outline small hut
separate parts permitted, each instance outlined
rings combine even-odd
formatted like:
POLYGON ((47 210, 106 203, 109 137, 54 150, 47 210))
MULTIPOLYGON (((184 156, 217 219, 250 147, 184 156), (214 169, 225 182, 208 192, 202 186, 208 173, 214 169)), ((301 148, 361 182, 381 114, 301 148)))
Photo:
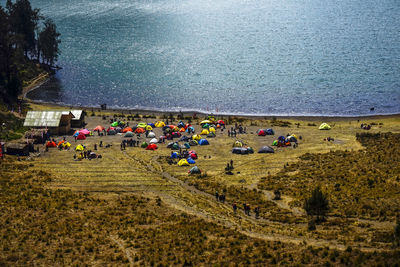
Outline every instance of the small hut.
POLYGON ((6 154, 10 155, 29 156, 30 145, 25 143, 26 144, 18 143, 7 143, 6 146, 6 154))
POLYGON ((73 115, 74 116, 71 121, 71 127, 76 128, 80 128, 84 126, 85 126, 85 112, 82 110, 70 110, 70 111, 73 115))

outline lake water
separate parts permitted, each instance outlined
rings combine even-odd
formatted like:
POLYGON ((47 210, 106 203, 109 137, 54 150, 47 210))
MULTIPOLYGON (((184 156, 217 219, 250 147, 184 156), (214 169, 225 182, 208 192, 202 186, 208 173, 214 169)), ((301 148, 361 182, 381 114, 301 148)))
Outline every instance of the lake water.
POLYGON ((400 0, 168 0, 51 0, 31 0, 32 6, 40 8, 43 14, 53 19, 62 35, 61 54, 58 64, 63 67, 52 81, 30 94, 33 99, 96 107, 105 102, 109 107, 122 107, 167 110, 197 110, 223 113, 246 114, 295 115, 356 115, 400 113, 400 0), (370 107, 376 107, 372 113, 370 107))

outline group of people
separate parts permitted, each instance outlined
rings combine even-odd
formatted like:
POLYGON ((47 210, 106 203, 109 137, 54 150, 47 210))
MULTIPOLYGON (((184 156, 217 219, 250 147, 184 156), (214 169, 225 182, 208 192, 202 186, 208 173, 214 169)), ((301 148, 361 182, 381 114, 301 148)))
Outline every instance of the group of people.
POLYGON ((361 125, 361 129, 368 130, 372 129, 371 128, 371 125, 367 124, 369 125, 365 124, 362 123, 361 125))
MULTIPOLYGON (((218 190, 217 192, 216 190, 215 196, 217 201, 222 202, 220 203, 225 203, 225 194, 219 194, 218 190)), ((249 216, 251 216, 250 211, 251 213, 251 208, 249 204, 245 203, 243 203, 243 209, 245 214, 249 216)), ((256 206, 254 209, 255 217, 258 218, 259 218, 260 210, 259 206, 256 206)), ((235 203, 233 203, 232 206, 234 213, 236 213, 238 208, 237 204, 235 203)))

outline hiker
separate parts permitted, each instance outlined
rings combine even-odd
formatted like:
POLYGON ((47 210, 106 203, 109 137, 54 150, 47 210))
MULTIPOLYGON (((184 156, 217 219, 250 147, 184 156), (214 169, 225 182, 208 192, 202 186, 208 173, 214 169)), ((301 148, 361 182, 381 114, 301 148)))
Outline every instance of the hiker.
POLYGON ((216 200, 218 201, 219 199, 219 194, 217 190, 215 193, 216 200))
POLYGON ((236 215, 237 208, 237 204, 235 203, 233 203, 232 206, 234 212, 236 215))
POLYGON ((243 209, 245 214, 247 214, 247 204, 245 203, 243 203, 243 209))
POLYGON ((123 149, 123 143, 121 141, 120 148, 122 152, 123 149))
POLYGON ((100 141, 99 147, 103 147, 103 141, 100 141))
POLYGON ((233 166, 233 160, 231 158, 230 163, 230 168, 233 169, 234 169, 233 166))
POLYGON ((247 215, 250 216, 252 215, 250 213, 251 209, 251 208, 249 204, 246 205, 247 211, 247 215))
POLYGON ((229 128, 227 132, 229 137, 230 137, 230 131, 229 128))
POLYGON ((94 146, 94 150, 97 150, 97 144, 95 142, 94 146))
POLYGON ((259 217, 260 208, 257 206, 254 210, 256 219, 260 218, 259 217))

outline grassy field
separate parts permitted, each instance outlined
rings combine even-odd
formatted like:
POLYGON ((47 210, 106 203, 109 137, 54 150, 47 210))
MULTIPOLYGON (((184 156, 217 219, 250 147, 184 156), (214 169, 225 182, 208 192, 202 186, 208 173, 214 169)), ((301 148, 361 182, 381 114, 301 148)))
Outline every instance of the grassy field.
MULTIPOLYGON (((400 117, 395 116, 364 119, 325 119, 333 128, 329 131, 319 131, 320 118, 298 119, 256 119, 225 117, 230 123, 225 131, 217 130, 216 138, 208 138, 210 145, 192 147, 199 155, 196 165, 203 171, 201 176, 188 175, 189 168, 168 163, 171 150, 161 143, 155 152, 136 147, 119 148, 123 136, 95 136, 76 142, 69 136, 65 137, 74 146, 82 142, 91 151, 100 141, 113 146, 98 148, 101 159, 77 161, 73 159, 74 150, 60 151, 54 148, 47 152, 40 146, 41 156, 19 161, 8 159, 1 164, 1 197, 2 219, 2 254, 0 258, 2 265, 74 265, 135 265, 139 266, 166 265, 268 265, 272 264, 305 265, 389 265, 400 264, 399 249, 393 245, 396 216, 400 213, 399 160, 400 117), (328 197, 330 208, 327 218, 313 231, 307 231, 308 218, 302 206, 304 200, 317 185, 328 197), (257 150, 262 146, 271 145, 276 136, 289 134, 302 136, 298 147, 276 148, 275 154, 261 154, 237 155, 231 153, 233 143, 238 139, 257 150), (236 122, 247 128, 247 133, 228 138, 227 132, 236 122), (250 216, 243 214, 242 203, 261 207, 260 218, 255 218, 253 209, 250 216), (258 128, 271 128, 275 129, 275 135, 262 137, 255 135, 258 128), (225 203, 217 202, 213 194, 217 191, 226 195, 225 203), (225 167, 233 159, 233 175, 226 174, 225 167), (282 192, 282 200, 274 200, 274 192, 277 188, 282 192), (360 129, 360 123, 372 124, 372 129, 368 131, 360 129), (234 202, 240 209, 235 213, 232 208, 234 202), (329 136, 335 141, 325 141, 329 136)), ((111 116, 122 116, 111 111, 106 112, 88 111, 87 128, 92 129, 99 124, 107 126, 111 116)), ((147 118, 129 118, 130 125, 158 120, 156 113, 147 118)), ((191 120, 199 132, 199 119, 191 120)), ((161 135, 161 129, 154 129, 157 136, 161 135)), ((150 140, 141 135, 140 141, 150 140)))

